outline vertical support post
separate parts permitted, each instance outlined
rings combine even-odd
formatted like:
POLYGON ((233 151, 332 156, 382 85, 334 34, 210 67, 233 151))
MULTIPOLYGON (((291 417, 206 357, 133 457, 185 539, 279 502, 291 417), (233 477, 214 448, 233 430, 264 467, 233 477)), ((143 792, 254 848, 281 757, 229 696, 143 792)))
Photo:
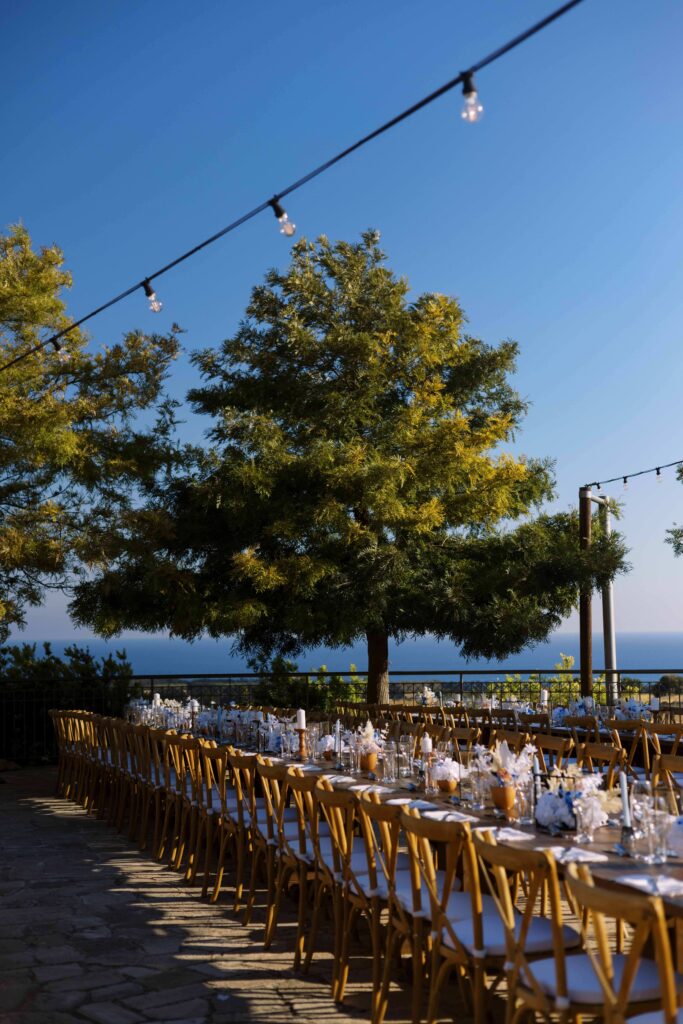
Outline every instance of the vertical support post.
MULTIPOLYGON (((580 684, 582 697, 592 697, 593 693, 592 664, 592 597, 590 589, 582 589, 580 593, 579 610, 580 642, 580 684)), ((580 547, 583 551, 591 547, 591 500, 592 496, 590 487, 581 487, 579 491, 579 519, 580 547)))
MULTIPOLYGON (((605 675, 607 698, 608 706, 614 706, 618 702, 619 694, 617 671, 616 644, 613 593, 613 587, 611 579, 602 589, 603 634, 605 675)), ((611 517, 608 500, 606 498, 601 505, 601 513, 603 529, 608 538, 611 533, 611 517)))

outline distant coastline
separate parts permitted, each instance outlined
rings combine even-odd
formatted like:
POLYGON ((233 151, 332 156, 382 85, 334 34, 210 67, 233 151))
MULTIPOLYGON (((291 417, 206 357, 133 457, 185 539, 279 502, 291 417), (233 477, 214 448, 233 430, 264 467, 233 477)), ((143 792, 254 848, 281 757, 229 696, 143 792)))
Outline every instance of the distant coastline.
MULTIPOLYGON (((246 660, 230 654, 230 642, 204 639, 191 643, 169 638, 137 636, 110 641, 92 637, 49 639, 55 654, 61 655, 66 646, 75 643, 82 647, 87 646, 97 658, 124 649, 136 675, 235 673, 248 671, 246 660)), ((437 671, 484 670, 513 671, 550 670, 559 662, 561 654, 571 655, 579 662, 579 638, 577 633, 557 633, 545 643, 499 662, 479 660, 465 661, 452 644, 425 637, 390 646, 390 669, 397 671, 437 671)), ((683 632, 635 632, 617 634, 617 667, 624 670, 683 671, 683 632)), ((358 644, 353 647, 334 650, 322 649, 312 650, 294 659, 301 671, 310 671, 324 664, 329 670, 348 671, 352 663, 361 671, 367 666, 364 645, 358 644)), ((594 637, 593 660, 596 672, 603 668, 602 638, 598 633, 594 637)), ((37 643, 40 648, 42 641, 16 634, 9 643, 37 643)))

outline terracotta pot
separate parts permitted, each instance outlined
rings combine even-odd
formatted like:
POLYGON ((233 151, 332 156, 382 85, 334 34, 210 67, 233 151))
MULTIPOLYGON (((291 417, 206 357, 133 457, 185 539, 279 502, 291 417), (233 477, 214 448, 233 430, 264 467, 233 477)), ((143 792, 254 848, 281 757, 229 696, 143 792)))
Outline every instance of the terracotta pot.
POLYGON ((437 785, 440 790, 447 793, 452 794, 456 792, 458 785, 458 781, 456 780, 442 779, 437 780, 437 785))
POLYGON ((374 772, 377 766, 377 758, 378 756, 376 752, 371 752, 373 753, 361 754, 360 759, 360 763, 361 771, 374 772))
POLYGON ((331 761, 333 758, 333 753, 335 753, 331 750, 325 750, 324 753, 324 757, 327 761, 331 761))
POLYGON ((492 800, 495 807, 504 812, 509 816, 513 816, 513 809, 515 805, 516 793, 514 786, 493 786, 490 790, 492 800))

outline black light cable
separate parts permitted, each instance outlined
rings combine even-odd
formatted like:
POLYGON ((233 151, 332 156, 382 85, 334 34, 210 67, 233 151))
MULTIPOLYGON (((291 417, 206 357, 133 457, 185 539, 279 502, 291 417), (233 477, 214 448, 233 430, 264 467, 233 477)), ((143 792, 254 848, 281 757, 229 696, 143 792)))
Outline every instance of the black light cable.
POLYGON ((143 289, 150 302, 150 309, 154 312, 160 311, 162 305, 156 297, 151 282, 249 221, 270 207, 281 225, 281 233, 291 237, 296 230, 280 202, 282 198, 293 193, 359 149, 409 118, 462 83, 465 100, 462 116, 467 121, 477 121, 483 112, 474 83, 474 74, 510 52, 580 4, 584 0, 570 0, 464 71, 371 132, 362 137, 274 195, 272 199, 263 202, 181 255, 96 308, 65 328, 0 367, 0 374, 36 352, 50 345, 61 351, 56 343, 72 331, 129 296, 139 289, 143 289))
POLYGON ((631 473, 624 474, 600 481, 593 481, 584 485, 585 488, 597 487, 599 490, 603 484, 608 484, 614 482, 622 481, 625 489, 627 489, 629 480, 641 476, 655 473, 658 483, 663 481, 661 470, 683 465, 683 460, 679 460, 666 464, 662 464, 646 469, 631 473))

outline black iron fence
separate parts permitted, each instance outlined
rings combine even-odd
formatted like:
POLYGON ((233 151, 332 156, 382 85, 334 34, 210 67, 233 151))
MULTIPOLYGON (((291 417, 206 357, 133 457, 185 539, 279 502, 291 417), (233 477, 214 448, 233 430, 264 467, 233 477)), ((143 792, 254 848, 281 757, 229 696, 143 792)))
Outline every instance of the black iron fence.
MULTIPOLYGON (((176 674, 140 675, 107 681, 91 680, 68 681, 34 680, 27 682, 0 680, 0 758, 23 764, 53 761, 57 755, 54 737, 49 709, 77 709, 118 716, 131 696, 151 697, 157 691, 165 699, 185 700, 190 695, 205 705, 261 704, 329 710, 339 701, 367 701, 367 673, 349 672, 196 674, 176 674)), ((403 703, 420 703, 426 688, 443 702, 478 703, 481 698, 493 699, 498 705, 510 702, 547 703, 550 708, 566 704, 580 697, 579 676, 575 670, 554 668, 523 671, 498 669, 396 671, 391 673, 390 700, 403 703)), ((598 703, 614 706, 621 700, 630 698, 648 703, 654 698, 663 705, 673 705, 683 712, 683 669, 624 669, 614 672, 607 682, 602 672, 594 673, 594 697, 598 703)))

